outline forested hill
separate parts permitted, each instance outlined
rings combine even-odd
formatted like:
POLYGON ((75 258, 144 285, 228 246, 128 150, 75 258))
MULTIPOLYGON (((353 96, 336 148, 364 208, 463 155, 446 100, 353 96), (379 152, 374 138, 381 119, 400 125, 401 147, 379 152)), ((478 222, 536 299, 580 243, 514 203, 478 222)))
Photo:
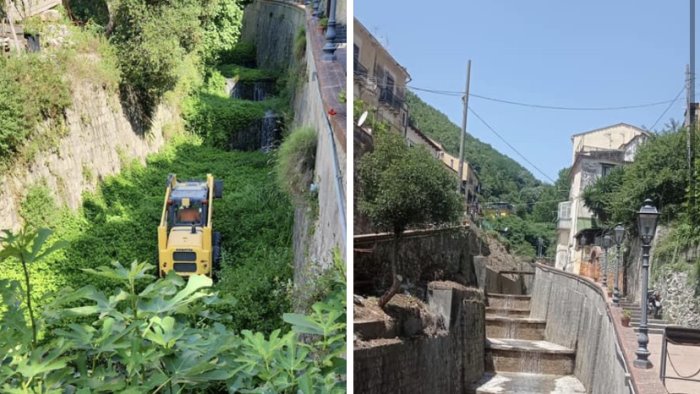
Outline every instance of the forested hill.
MULTIPOLYGON (((530 172, 514 160, 502 154, 489 145, 468 134, 465 143, 465 159, 472 164, 477 171, 481 181, 483 198, 487 201, 505 200, 503 201, 519 200, 518 196, 520 189, 538 187, 542 184, 530 172)), ((458 157, 460 128, 449 120, 447 116, 438 110, 426 103, 413 93, 409 91, 406 95, 411 124, 430 137, 442 144, 446 151, 458 157)))

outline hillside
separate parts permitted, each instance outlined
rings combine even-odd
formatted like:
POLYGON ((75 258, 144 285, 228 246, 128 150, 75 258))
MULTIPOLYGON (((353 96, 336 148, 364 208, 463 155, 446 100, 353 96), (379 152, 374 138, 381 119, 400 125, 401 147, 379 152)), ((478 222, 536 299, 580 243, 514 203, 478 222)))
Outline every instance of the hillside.
MULTIPOLYGON (((477 171, 482 184, 482 195, 485 201, 512 200, 519 200, 518 194, 521 189, 539 186, 543 185, 530 172, 514 160, 502 154, 489 145, 468 134, 465 143, 465 159, 471 163, 477 171)), ((449 153, 457 156, 459 151, 459 144, 460 128, 449 120, 446 115, 423 101, 418 96, 411 92, 407 92, 407 102, 409 109, 410 121, 412 125, 442 144, 449 153)))

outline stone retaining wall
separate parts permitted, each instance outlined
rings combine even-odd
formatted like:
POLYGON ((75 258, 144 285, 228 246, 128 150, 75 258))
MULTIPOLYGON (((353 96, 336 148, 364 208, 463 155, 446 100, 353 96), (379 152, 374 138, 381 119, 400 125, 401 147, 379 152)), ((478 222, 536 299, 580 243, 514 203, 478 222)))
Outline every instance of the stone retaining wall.
MULTIPOLYGON (((474 256, 488 254, 488 250, 473 231, 467 227, 454 227, 456 228, 408 231, 401 237, 398 255, 398 274, 403 277, 405 289, 422 299, 425 298, 424 290, 427 282, 435 280, 451 280, 465 285, 476 286, 478 283, 474 266, 474 256)), ((389 234, 368 234, 354 237, 354 267, 356 292, 364 294, 381 292, 389 287, 392 281, 389 263, 393 252, 393 236, 389 234)))
POLYGON ((582 382, 589 392, 616 394, 631 393, 626 376, 627 372, 622 354, 618 350, 615 329, 609 309, 601 289, 588 279, 538 264, 536 268, 536 273, 531 302, 531 318, 546 319, 545 340, 564 346, 576 349, 576 356, 574 374, 582 382))
POLYGON ((442 315, 448 330, 448 334, 431 337, 423 337, 384 339, 363 343, 358 347, 357 342, 354 351, 354 391, 360 393, 464 393, 471 383, 481 378, 484 371, 485 311, 483 294, 481 291, 443 282, 433 283, 428 286, 428 301, 431 310, 442 315))

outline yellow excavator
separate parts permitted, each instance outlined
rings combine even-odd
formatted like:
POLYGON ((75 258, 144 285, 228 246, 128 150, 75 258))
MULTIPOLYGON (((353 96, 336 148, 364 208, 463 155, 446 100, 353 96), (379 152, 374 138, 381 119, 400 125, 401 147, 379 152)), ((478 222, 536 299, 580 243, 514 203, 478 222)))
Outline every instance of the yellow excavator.
POLYGON ((223 181, 215 180, 211 174, 207 175, 206 181, 192 181, 178 182, 175 174, 170 174, 167 179, 164 205, 160 224, 158 228, 159 268, 159 273, 162 278, 171 270, 182 276, 188 276, 197 274, 213 277, 214 269, 218 270, 221 257, 221 238, 220 233, 212 231, 213 198, 222 198, 223 186, 223 181))

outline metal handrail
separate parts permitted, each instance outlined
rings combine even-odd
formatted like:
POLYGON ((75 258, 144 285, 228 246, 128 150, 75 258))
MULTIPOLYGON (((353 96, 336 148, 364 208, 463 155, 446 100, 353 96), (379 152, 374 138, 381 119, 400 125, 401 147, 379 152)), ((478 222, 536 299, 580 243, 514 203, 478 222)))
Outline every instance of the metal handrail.
POLYGON ((667 345, 669 342, 675 345, 688 346, 696 346, 700 347, 700 329, 695 329, 684 327, 669 326, 664 328, 664 334, 662 340, 660 375, 661 382, 665 385, 665 380, 669 379, 696 382, 700 383, 700 377, 693 379, 696 376, 700 375, 700 369, 690 375, 682 376, 676 368, 668 352, 667 345), (666 374, 667 361, 670 362, 671 366, 678 376, 670 376, 666 374))

